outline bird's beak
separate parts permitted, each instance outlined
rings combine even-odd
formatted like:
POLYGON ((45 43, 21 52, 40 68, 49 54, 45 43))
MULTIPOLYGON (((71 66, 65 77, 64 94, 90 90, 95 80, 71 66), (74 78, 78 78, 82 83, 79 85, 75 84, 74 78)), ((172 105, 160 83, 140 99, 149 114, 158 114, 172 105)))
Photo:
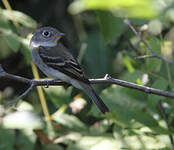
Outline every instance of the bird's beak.
POLYGON ((58 38, 60 38, 64 36, 66 34, 62 33, 57 33, 56 36, 58 38))

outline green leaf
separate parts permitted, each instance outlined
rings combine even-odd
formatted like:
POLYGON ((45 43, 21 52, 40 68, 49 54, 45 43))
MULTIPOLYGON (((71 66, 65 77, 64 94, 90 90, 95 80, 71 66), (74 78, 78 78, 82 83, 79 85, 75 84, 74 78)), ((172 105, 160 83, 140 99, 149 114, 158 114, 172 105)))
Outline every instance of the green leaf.
POLYGON ((29 46, 29 40, 28 39, 20 38, 21 45, 22 47, 22 51, 25 57, 26 62, 29 64, 30 64, 32 60, 31 57, 31 48, 29 46))
MULTIPOLYGON (((144 60, 146 61, 146 66, 147 70, 151 72, 151 71, 154 72, 158 72, 160 70, 161 66, 162 63, 160 59, 155 58, 152 58, 144 60)), ((149 43, 148 43, 151 48, 156 54, 160 56, 161 54, 161 41, 158 39, 154 37, 150 39, 149 43)), ((150 55, 152 54, 148 51, 147 50, 147 54, 151 54, 150 55)))
POLYGON ((15 143, 18 147, 19 145, 21 149, 26 150, 34 150, 35 146, 36 138, 37 140, 36 134, 32 131, 34 130, 28 129, 24 129, 26 130, 19 130, 18 137, 15 142, 15 143))
POLYGON ((71 101, 72 100, 71 95, 72 88, 70 87, 66 89, 62 86, 51 86, 48 88, 44 88, 44 89, 48 95, 50 99, 55 105, 60 107, 61 106, 65 104, 69 104, 71 101))
POLYGON ((161 55, 161 47, 162 43, 161 45, 162 41, 155 37, 152 37, 149 41, 149 43, 148 43, 151 48, 156 54, 161 55))
POLYGON ((102 11, 97 11, 97 17, 100 27, 102 33, 104 37, 105 42, 108 43, 112 41, 113 40, 115 40, 116 41, 118 37, 122 34, 125 28, 125 24, 123 23, 122 19, 114 17, 110 12, 102 11))
MULTIPOLYGON (((158 101, 160 100, 164 100, 166 98, 164 97, 151 94, 149 95, 148 96, 148 102, 149 106, 153 107, 151 108, 156 108, 157 106, 158 101)), ((167 90, 168 84, 167 80, 163 79, 157 79, 153 84, 151 87, 154 88, 164 90, 164 91, 167 90)))
POLYGON ((142 18, 150 18, 155 17, 158 13, 157 7, 153 7, 157 5, 158 5, 158 9, 160 7, 161 9, 162 5, 153 0, 113 0, 77 0, 79 1, 74 1, 69 7, 69 9, 70 13, 75 14, 79 13, 86 10, 106 10, 111 11, 117 16, 127 17, 142 18))
POLYGON ((12 34, 7 34, 2 37, 7 41, 10 48, 16 52, 18 51, 20 44, 18 37, 19 36, 14 35, 16 34, 10 33, 12 34))
POLYGON ((9 47, 16 52, 17 52, 18 48, 19 50, 20 42, 20 38, 17 34, 13 33, 11 29, 7 29, 7 30, 3 28, 0 28, 0 30, 3 34, 3 39, 7 41, 9 47))
MULTIPOLYGON (((125 111, 128 110, 137 110, 137 108, 142 109, 147 106, 145 105, 146 95, 141 92, 135 90, 129 89, 124 88, 116 85, 113 85, 108 88, 102 91, 102 94, 100 95, 105 104, 108 106, 111 112, 116 112, 113 114, 117 114, 118 120, 122 121, 126 124, 130 124, 127 122, 130 122, 131 118, 129 111, 125 111), (123 117, 124 115, 125 117, 125 118, 123 117)), ((102 115, 96 112, 99 112, 94 104, 92 108, 91 112, 92 111, 94 115, 102 115)))
POLYGON ((64 150, 64 148, 59 145, 51 143, 47 143, 49 144, 43 145, 43 148, 41 149, 46 150, 64 150))
POLYGON ((131 111, 128 112, 131 113, 132 118, 133 118, 138 122, 139 122, 144 125, 150 127, 155 127, 156 126, 157 128, 158 124, 157 120, 155 120, 148 112, 141 110, 137 109, 134 111, 129 112, 131 111))
POLYGON ((130 73, 133 73, 135 70, 132 64, 131 63, 130 59, 129 58, 125 56, 124 58, 123 56, 123 60, 127 68, 130 73))
POLYGON ((4 16, 0 15, 0 28, 9 29, 10 29, 10 27, 9 20, 4 16))
POLYGON ((75 116, 62 113, 56 113, 52 115, 53 119, 57 122, 67 127, 76 131, 87 130, 87 127, 76 117, 75 116))
POLYGON ((88 38, 86 42, 87 44, 86 52, 84 56, 84 60, 88 67, 83 70, 86 70, 90 73, 86 73, 90 76, 91 74, 92 78, 96 77, 103 76, 108 73, 110 72, 111 62, 112 60, 111 51, 106 45, 101 35, 97 33, 89 33, 88 36, 88 38), (101 67, 96 67, 98 66, 103 66, 101 67))
POLYGON ((22 46, 22 51, 28 64, 31 63, 31 57, 29 45, 29 40, 21 37, 19 36, 13 32, 12 31, 11 29, 7 30, 2 28, 0 28, 0 30, 3 34, 3 38, 6 42, 7 41, 8 46, 13 50, 16 52, 18 51, 20 46, 22 46))
POLYGON ((5 129, 1 127, 0 128, 0 140, 1 138, 0 143, 0 150, 10 150, 14 148, 15 140, 15 134, 14 130, 5 129))
POLYGON ((1 15, 3 16, 10 20, 14 20, 14 17, 16 21, 27 27, 32 28, 36 28, 37 23, 36 22, 35 20, 34 20, 29 16, 21 12, 12 10, 13 11, 11 11, 4 9, 0 9, 0 17, 1 15))
POLYGON ((2 37, 0 37, 0 43, 1 47, 0 52, 1 53, 0 58, 1 59, 7 58, 12 52, 13 50, 10 48, 9 47, 7 41, 2 37))

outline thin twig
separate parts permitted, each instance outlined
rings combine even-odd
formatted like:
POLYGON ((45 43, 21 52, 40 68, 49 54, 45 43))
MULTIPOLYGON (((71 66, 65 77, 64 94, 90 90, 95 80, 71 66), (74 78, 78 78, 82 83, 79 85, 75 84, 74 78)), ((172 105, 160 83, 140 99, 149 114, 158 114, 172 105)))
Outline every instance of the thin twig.
POLYGON ((144 55, 142 56, 138 56, 137 59, 142 59, 156 57, 153 55, 144 55))
POLYGON ((142 38, 141 33, 141 32, 136 31, 136 30, 131 23, 132 22, 128 19, 126 19, 125 18, 124 23, 128 25, 129 27, 140 40, 147 48, 148 52, 149 50, 153 56, 154 57, 155 57, 165 62, 170 64, 174 64, 174 62, 168 60, 156 54, 151 48, 146 41, 142 38))
MULTIPOLYGON (((134 83, 129 82, 117 79, 112 78, 108 75, 107 74, 104 78, 94 79, 89 79, 90 83, 93 84, 99 84, 97 83, 104 84, 114 84, 129 88, 135 89, 149 94, 153 94, 166 97, 173 98, 174 98, 174 93, 172 92, 165 91, 158 89, 148 87, 139 85, 134 83)), ((10 74, 4 71, 1 65, 0 66, 0 79, 2 78, 6 78, 16 80, 20 82, 22 82, 30 85, 29 88, 19 97, 22 97, 28 94, 34 87, 39 86, 52 86, 67 85, 71 85, 67 83, 59 80, 33 80, 18 76, 10 74)))
POLYGON ((35 86, 34 82, 31 82, 30 86, 26 91, 22 93, 19 97, 21 99, 27 95, 35 86))
POLYGON ((167 127, 169 131, 169 137, 171 144, 171 150, 174 150, 174 140, 172 134, 170 133, 171 129, 170 131, 170 126, 168 121, 168 117, 166 113, 164 107, 163 109, 162 103, 163 102, 159 101, 158 106, 163 118, 166 123, 167 127))

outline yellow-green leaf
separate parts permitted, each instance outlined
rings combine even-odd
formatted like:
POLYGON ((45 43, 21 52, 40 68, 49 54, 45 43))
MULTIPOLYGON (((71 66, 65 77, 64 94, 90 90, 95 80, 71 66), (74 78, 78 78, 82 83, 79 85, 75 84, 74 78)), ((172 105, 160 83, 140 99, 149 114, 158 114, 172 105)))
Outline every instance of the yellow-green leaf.
POLYGON ((137 18, 141 17, 146 18, 151 18, 155 17, 158 13, 158 12, 160 5, 157 5, 157 2, 153 0, 106 0, 79 0, 74 2, 70 5, 69 10, 71 14, 76 14, 86 10, 105 10, 112 11, 116 16, 127 17, 132 17, 137 18), (157 7, 154 6, 158 6, 158 11, 157 8, 157 7))

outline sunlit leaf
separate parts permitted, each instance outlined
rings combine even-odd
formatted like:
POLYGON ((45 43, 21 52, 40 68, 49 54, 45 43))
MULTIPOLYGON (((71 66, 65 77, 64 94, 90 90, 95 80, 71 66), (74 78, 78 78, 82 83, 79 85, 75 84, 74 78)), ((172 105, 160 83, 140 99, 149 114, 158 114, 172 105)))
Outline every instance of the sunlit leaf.
POLYGON ((39 116, 38 116, 32 111, 26 110, 22 110, 24 111, 19 111, 12 113, 8 115, 3 118, 3 125, 5 128, 18 129, 41 129, 43 126, 42 120, 41 120, 39 116))
POLYGON ((132 64, 131 65, 131 60, 127 57, 123 57, 123 60, 127 68, 130 73, 133 73, 135 70, 132 64))
POLYGON ((78 150, 76 149, 83 150, 81 149, 86 150, 92 150, 90 149, 97 150, 107 150, 105 149, 113 150, 118 149, 120 147, 118 143, 115 139, 111 137, 95 136, 86 136, 82 137, 76 144, 71 145, 68 149, 69 150, 78 150))
POLYGON ((156 19, 152 20, 149 22, 148 29, 149 32, 154 35, 159 35, 162 31, 162 22, 159 20, 156 19))
MULTIPOLYGON (((155 17, 158 13, 157 8, 155 7, 158 3, 153 0, 114 0, 77 0, 79 1, 75 1, 70 5, 69 9, 70 13, 75 14, 79 13, 86 10, 107 10, 111 11, 117 16, 127 17, 142 18, 150 18, 155 17)), ((161 8, 161 5, 158 5, 158 10, 160 6, 161 8)))

